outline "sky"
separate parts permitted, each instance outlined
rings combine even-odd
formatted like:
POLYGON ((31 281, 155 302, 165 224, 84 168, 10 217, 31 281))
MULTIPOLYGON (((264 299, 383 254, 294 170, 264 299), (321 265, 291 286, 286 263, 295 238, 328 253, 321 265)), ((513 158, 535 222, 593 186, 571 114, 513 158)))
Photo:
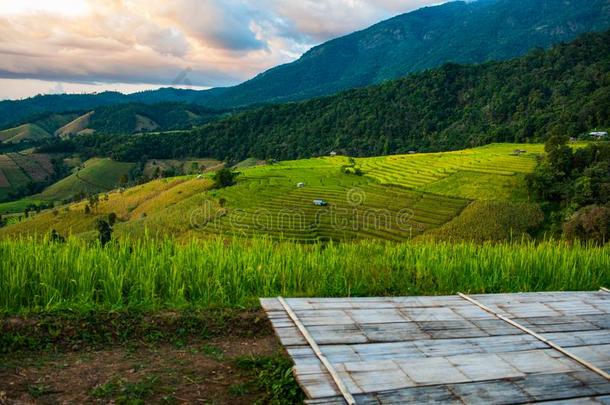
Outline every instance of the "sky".
POLYGON ((114 90, 128 93, 167 86, 200 89, 238 84, 273 66, 293 61, 313 46, 334 38, 369 26, 384 19, 428 5, 438 4, 443 0, 37 0, 0 0, 0 99, 18 99, 40 94, 78 93, 114 90))

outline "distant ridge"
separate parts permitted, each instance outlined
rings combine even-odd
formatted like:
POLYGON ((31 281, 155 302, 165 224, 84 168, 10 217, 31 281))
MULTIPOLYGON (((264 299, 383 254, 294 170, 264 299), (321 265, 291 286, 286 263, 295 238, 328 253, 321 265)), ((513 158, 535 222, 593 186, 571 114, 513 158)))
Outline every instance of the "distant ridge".
POLYGON ((198 125, 202 125, 223 115, 225 112, 211 109, 199 105, 179 103, 159 103, 153 104, 131 103, 121 103, 98 107, 94 110, 65 113, 41 113, 32 117, 30 121, 5 130, 0 131, 0 142, 9 138, 9 135, 27 129, 38 129, 39 135, 22 136, 14 139, 14 143, 25 141, 35 142, 46 138, 57 137, 65 139, 80 135, 88 134, 123 135, 143 132, 160 131, 189 130, 198 125))

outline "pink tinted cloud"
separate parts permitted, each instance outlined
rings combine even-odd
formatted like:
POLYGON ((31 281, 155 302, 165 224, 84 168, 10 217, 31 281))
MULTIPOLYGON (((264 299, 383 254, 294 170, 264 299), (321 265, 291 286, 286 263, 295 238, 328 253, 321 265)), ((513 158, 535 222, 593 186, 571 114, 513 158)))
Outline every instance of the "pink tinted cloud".
POLYGON ((426 5, 438 3, 438 0, 202 0, 80 0, 87 2, 87 13, 79 14, 53 12, 48 9, 24 13, 0 15, 0 78, 22 78, 74 82, 106 82, 170 84, 179 72, 190 66, 189 80, 195 85, 210 86, 234 84, 275 65, 293 60, 310 47, 331 38, 364 28, 382 19, 426 5))

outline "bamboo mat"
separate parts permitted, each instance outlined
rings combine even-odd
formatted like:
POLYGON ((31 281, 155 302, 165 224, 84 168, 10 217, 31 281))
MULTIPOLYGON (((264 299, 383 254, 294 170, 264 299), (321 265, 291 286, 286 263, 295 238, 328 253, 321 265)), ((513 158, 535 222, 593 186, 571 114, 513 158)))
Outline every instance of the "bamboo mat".
POLYGON ((391 404, 428 403, 511 404, 550 401, 562 403, 610 403, 610 292, 575 292, 417 297, 403 297, 260 299, 262 304, 280 340, 295 363, 293 371, 310 404, 391 404))

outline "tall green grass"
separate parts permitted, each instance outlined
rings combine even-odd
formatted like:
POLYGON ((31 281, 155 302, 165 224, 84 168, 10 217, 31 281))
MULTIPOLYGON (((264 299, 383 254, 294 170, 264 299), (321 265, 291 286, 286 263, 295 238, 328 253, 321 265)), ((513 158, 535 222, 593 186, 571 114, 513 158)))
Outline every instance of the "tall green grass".
POLYGON ((350 244, 305 245, 275 242, 263 239, 195 241, 183 244, 172 241, 139 240, 113 243, 105 248, 73 239, 64 244, 32 239, 0 240, 0 311, 10 313, 71 308, 75 310, 140 308, 145 309, 196 307, 200 308, 254 306, 258 297, 273 296, 354 296, 448 294, 457 292, 484 293, 554 290, 593 290, 610 283, 610 247, 572 246, 557 242, 508 244, 440 243, 427 242, 395 244, 379 242, 365 242, 350 244))

